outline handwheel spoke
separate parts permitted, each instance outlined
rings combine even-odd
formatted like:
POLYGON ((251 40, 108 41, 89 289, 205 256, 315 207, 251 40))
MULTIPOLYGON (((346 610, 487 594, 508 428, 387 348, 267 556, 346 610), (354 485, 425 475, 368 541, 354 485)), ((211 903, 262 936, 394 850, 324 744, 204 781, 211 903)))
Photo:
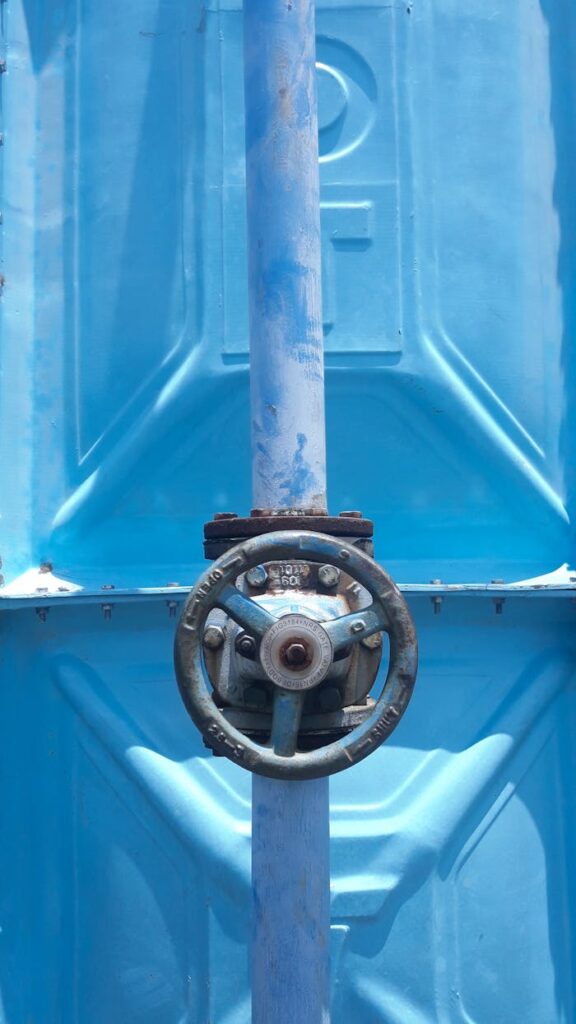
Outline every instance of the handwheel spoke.
POLYGON ((275 754, 287 757, 292 756, 296 751, 298 735, 304 702, 304 693, 279 690, 275 693, 270 744, 275 754))
POLYGON ((252 635, 261 638, 266 631, 277 621, 276 617, 255 601, 249 598, 230 583, 220 593, 215 603, 222 609, 245 630, 252 635))
POLYGON ((322 622, 323 627, 330 637, 335 653, 350 645, 374 634, 385 630, 387 626, 383 610, 375 604, 356 612, 347 614, 338 618, 322 622))

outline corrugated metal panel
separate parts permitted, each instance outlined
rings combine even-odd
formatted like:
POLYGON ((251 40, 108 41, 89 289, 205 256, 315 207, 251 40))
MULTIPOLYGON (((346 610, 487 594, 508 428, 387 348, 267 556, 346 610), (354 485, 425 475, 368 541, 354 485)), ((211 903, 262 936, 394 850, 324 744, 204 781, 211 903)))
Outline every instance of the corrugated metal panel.
MULTIPOLYGON (((3 97, 2 501, 0 548, 7 581, 49 560, 57 576, 83 586, 81 598, 27 599, 5 599, 2 619, 3 801, 1 993, 6 1022, 246 1022, 249 780, 237 767, 208 758, 181 707, 172 675, 170 593, 122 597, 129 588, 191 583, 201 562, 201 522, 217 509, 248 510, 249 474, 240 4, 145 0, 113 6, 16 0, 3 6, 3 97)), ((575 217, 573 208, 574 12, 567 0, 506 4, 332 0, 318 5, 330 502, 333 509, 357 507, 376 518, 378 555, 398 579, 410 582, 515 580, 552 570, 572 558, 572 435, 575 217)), ((385 749, 333 781, 334 1021, 398 1024, 495 1020, 558 1024, 573 1021, 573 616, 569 596, 508 597, 499 615, 492 595, 446 595, 438 609, 425 592, 410 598, 419 628, 423 665, 412 706, 385 749)))

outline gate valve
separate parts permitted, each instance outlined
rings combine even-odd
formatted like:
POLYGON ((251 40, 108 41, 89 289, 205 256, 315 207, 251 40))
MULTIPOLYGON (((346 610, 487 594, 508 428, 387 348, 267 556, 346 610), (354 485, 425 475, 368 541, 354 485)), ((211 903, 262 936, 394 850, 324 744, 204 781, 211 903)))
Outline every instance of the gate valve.
POLYGON ((311 779, 336 773, 364 759, 390 735, 405 711, 413 690, 417 668, 417 641, 409 609, 392 579, 373 559, 351 543, 313 532, 283 531, 250 538, 225 553, 201 577, 189 595, 175 637, 175 665, 179 688, 188 712, 213 751, 260 775, 281 779, 311 779), (389 667, 380 693, 375 702, 368 695, 380 665, 382 632, 389 637, 389 667), (326 595, 321 589, 340 587, 342 593, 326 595), (287 565, 294 572, 283 577, 279 567, 287 565), (337 614, 353 601, 355 610, 337 614))

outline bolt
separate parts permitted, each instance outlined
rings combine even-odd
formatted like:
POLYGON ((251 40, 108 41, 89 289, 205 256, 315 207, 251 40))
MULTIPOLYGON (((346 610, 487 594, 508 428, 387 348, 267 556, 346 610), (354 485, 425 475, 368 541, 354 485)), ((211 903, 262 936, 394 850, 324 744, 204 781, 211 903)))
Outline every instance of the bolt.
POLYGON ((362 632, 365 628, 365 622, 360 619, 352 623, 350 627, 350 632, 357 633, 362 632))
POLYGON ((101 608, 102 608, 103 615, 106 620, 110 620, 112 613, 112 605, 108 603, 106 604, 102 604, 101 608))
POLYGON ((223 512, 215 513, 213 517, 214 521, 228 520, 238 518, 238 515, 235 513, 223 512))
POLYGON ((267 693, 262 687, 251 686, 246 689, 244 696, 244 700, 246 704, 259 708, 264 708, 268 702, 267 693))
POLYGON ((298 667, 303 665, 307 660, 308 655, 307 650, 304 644, 299 642, 292 642, 287 647, 284 654, 284 660, 286 664, 292 667, 298 667))
POLYGON ((176 617, 176 611, 178 606, 178 602, 174 600, 167 600, 166 603, 168 610, 169 617, 176 617))
POLYGON ((216 625, 209 625, 205 630, 203 638, 204 646, 213 651, 218 650, 224 642, 225 638, 225 634, 223 629, 216 625))
MULTIPOLYGON (((436 595, 431 598, 434 610, 434 615, 439 615, 441 611, 443 600, 442 596, 436 595)), ((431 579, 431 585, 438 586, 442 585, 442 579, 431 579)))
POLYGON ((111 584, 105 584, 101 586, 101 590, 106 591, 110 591, 115 589, 115 585, 111 584))
POLYGON ((494 602, 496 614, 501 615, 503 611, 505 600, 504 598, 495 598, 494 602))
POLYGON ((167 588, 173 588, 180 587, 180 583, 176 581, 177 582, 168 582, 166 585, 167 588))
POLYGON ((337 567, 326 564, 320 567, 318 574, 319 581, 324 587, 331 588, 336 587, 340 579, 340 571, 337 567))
POLYGON ((363 646, 371 650, 375 650, 381 647, 382 643, 382 639, 380 633, 375 633, 370 636, 363 638, 361 642, 363 646))
POLYGON ((245 634, 238 636, 236 643, 236 651, 244 657, 250 659, 254 659, 256 651, 256 645, 253 638, 245 634))
POLYGON ((341 695, 338 689, 333 686, 329 686, 319 691, 317 699, 317 703, 321 710, 325 712, 336 711, 341 707, 341 695))
POLYGON ((354 510, 352 511, 346 511, 340 512, 339 516, 342 518, 347 518, 360 519, 364 518, 361 511, 354 510))
POLYGON ((45 622, 50 608, 44 607, 40 607, 36 609, 36 613, 39 618, 42 622, 45 622))
POLYGON ((496 578, 491 580, 492 585, 502 585, 505 583, 504 579, 496 578))
POLYGON ((249 586, 255 588, 264 586, 268 579, 268 574, 266 568, 262 565, 257 565, 246 572, 246 580, 249 586))

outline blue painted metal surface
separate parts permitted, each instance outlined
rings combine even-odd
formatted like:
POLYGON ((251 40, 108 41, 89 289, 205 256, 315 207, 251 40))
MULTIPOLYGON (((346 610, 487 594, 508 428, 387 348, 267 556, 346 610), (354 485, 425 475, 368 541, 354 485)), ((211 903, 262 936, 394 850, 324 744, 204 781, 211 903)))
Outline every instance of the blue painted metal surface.
MULTIPOLYGON (((252 508, 327 510, 323 331, 321 309, 321 255, 315 12, 315 0, 243 0, 249 320, 250 324, 250 413, 252 428, 252 508)), ((293 782, 254 778, 252 786, 252 843, 251 1024, 292 1024, 329 1024, 330 906, 329 786, 325 780, 293 782)), ((303 705, 299 695, 285 693, 276 697, 272 743, 275 755, 293 754, 303 705)))
POLYGON ((252 1024, 268 1024, 272 1019, 279 1024, 330 1024, 330 882, 329 859, 329 783, 327 779, 287 783, 254 775, 252 783, 252 871, 253 905, 251 973, 252 987, 252 1024))
MULTIPOLYGON (((172 680, 173 603, 183 600, 179 589, 130 594, 132 588, 192 583, 201 567, 201 524, 217 508, 246 511, 250 504, 241 37, 239 0, 129 0, 121 5, 15 2, 3 6, 2 151, 1 555, 7 581, 50 558, 56 574, 84 586, 81 594, 1 598, 2 804, 0 977, 3 1015, 8 1024, 247 1023, 250 784, 239 768, 210 758, 191 729, 172 680)), ((574 159, 574 5, 567 0, 507 4, 325 0, 318 11, 318 69, 330 506, 362 509, 376 518, 378 556, 395 577, 408 582, 423 654, 417 698, 386 747, 332 782, 332 1005, 335 1024, 432 1024, 488 1021, 569 1024, 574 1020, 574 615, 568 576, 553 590, 486 588, 492 579, 523 580, 574 560, 574 159)))

